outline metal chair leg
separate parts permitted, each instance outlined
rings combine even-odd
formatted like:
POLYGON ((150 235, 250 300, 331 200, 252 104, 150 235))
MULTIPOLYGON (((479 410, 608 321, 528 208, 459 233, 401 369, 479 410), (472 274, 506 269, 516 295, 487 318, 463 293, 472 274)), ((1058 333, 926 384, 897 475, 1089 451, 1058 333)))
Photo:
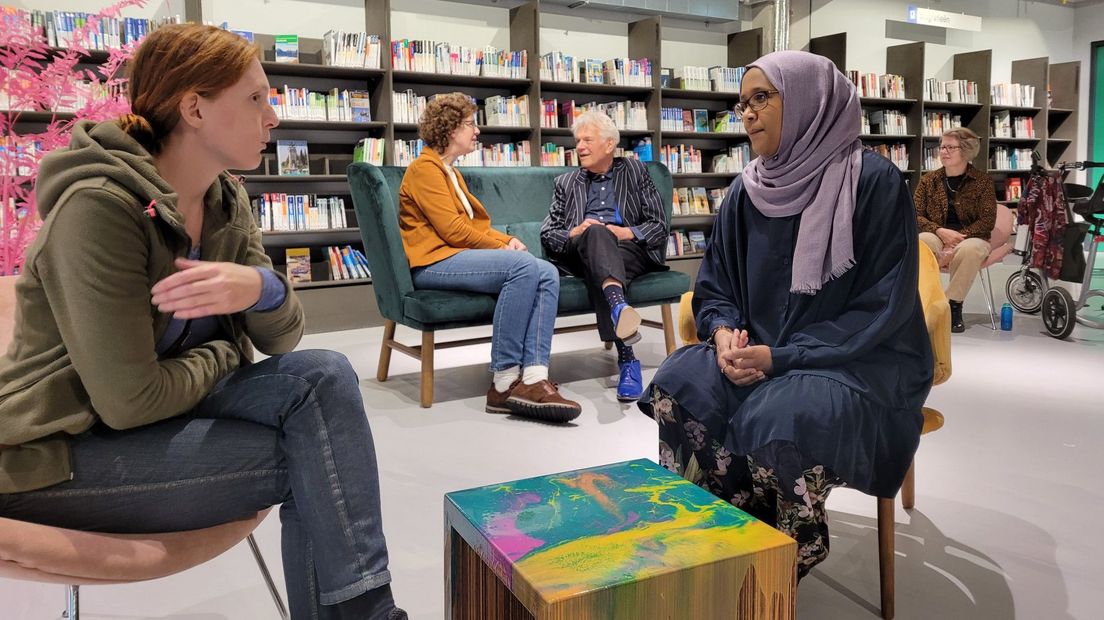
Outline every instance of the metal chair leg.
POLYGON ((75 585, 66 585, 66 609, 61 616, 70 620, 79 620, 79 586, 75 585))
POLYGON ((285 604, 274 582, 264 559, 254 537, 251 533, 247 538, 249 546, 257 563, 259 569, 273 599, 275 605, 282 620, 289 620, 289 615, 285 604))
POLYGON ((997 327, 992 288, 991 277, 989 277, 989 267, 979 271, 978 276, 983 288, 991 319, 992 330, 996 331, 997 327))

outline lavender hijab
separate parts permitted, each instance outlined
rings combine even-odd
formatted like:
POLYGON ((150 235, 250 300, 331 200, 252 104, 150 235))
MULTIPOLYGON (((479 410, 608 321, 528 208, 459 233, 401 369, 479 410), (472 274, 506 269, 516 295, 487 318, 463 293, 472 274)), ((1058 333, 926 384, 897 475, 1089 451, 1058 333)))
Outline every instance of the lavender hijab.
POLYGON ((852 223, 862 159, 862 147, 860 142, 861 110, 856 88, 826 57, 799 51, 781 51, 765 55, 748 66, 759 68, 779 92, 783 102, 782 133, 778 152, 772 157, 756 157, 743 170, 743 185, 756 208, 766 217, 784 217, 802 214, 794 252, 791 286, 791 293, 815 295, 826 282, 847 272, 854 264, 852 223))

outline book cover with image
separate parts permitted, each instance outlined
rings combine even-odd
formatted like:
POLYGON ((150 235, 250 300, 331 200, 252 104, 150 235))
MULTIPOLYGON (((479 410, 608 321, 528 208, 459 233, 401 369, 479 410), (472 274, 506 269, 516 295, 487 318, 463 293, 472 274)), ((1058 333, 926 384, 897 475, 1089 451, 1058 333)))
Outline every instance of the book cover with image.
POLYGON ((275 35, 275 61, 282 63, 299 63, 299 39, 298 35, 275 35))
POLYGON ((693 130, 696 132, 710 132, 709 121, 709 111, 705 109, 693 109, 694 126, 693 130))
POLYGON ((286 253, 287 275, 289 282, 310 282, 312 279, 310 253, 310 248, 287 248, 286 253))
POLYGON ((309 158, 307 142, 303 140, 279 140, 277 143, 278 175, 290 175, 294 176, 309 175, 309 158))

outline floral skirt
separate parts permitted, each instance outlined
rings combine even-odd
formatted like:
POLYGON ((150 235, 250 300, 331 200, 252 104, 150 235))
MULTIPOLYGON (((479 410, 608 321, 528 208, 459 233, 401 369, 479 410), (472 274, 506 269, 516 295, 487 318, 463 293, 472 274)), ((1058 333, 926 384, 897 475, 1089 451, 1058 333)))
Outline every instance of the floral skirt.
POLYGON ((792 442, 774 441, 747 455, 733 455, 723 445, 723 438, 710 436, 707 427, 658 386, 652 385, 651 399, 653 415, 659 426, 659 460, 661 465, 795 539, 798 545, 797 576, 803 578, 811 568, 826 558, 830 549, 825 503, 831 489, 844 484, 830 470, 805 458, 792 442))

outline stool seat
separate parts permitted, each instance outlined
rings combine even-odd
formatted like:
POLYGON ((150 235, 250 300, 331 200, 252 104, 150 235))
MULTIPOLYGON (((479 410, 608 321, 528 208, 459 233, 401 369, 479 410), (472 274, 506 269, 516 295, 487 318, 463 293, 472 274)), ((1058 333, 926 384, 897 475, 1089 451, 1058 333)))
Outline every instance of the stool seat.
POLYGON ((511 619, 564 620, 664 618, 675 619, 736 617, 785 620, 795 616, 796 542, 701 488, 645 459, 452 492, 445 496, 447 618, 481 620, 511 619))
POLYGON ((941 429, 944 425, 944 417, 940 412, 932 408, 926 407, 922 407, 923 420, 922 435, 941 429))
POLYGON ((257 527, 267 514, 267 510, 246 519, 190 531, 149 534, 111 534, 80 531, 0 518, 0 578, 5 578, 70 585, 97 585, 136 582, 164 577, 198 566, 220 555, 243 540, 257 527))

